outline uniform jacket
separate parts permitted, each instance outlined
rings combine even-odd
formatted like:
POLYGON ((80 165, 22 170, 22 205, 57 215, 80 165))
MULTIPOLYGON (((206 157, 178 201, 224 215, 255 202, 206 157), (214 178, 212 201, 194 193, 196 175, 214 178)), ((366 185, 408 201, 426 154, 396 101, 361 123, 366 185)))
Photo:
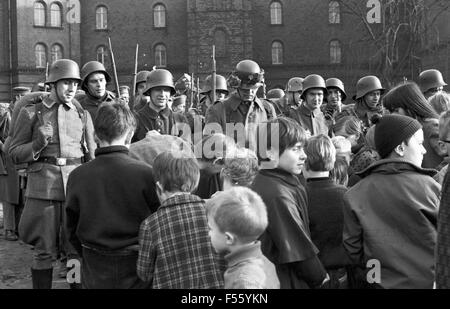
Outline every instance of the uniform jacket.
MULTIPOLYGON (((277 114, 277 116, 282 116, 289 117, 292 112, 297 109, 301 105, 298 105, 294 104, 293 99, 289 100, 288 98, 288 94, 286 94, 286 95, 279 99, 275 99, 273 100, 273 104, 277 114)), ((289 94, 289 98, 293 98, 291 94, 289 94)))
POLYGON ((89 92, 83 93, 76 95, 75 99, 79 101, 83 108, 87 110, 90 114, 92 119, 94 120, 96 116, 99 107, 103 102, 112 103, 115 99, 115 98, 114 94, 107 90, 104 98, 98 99, 89 94, 89 92))
POLYGON ((381 266, 381 286, 385 288, 432 288, 434 277, 434 253, 436 242, 436 226, 441 186, 430 177, 435 174, 435 170, 427 170, 401 159, 383 159, 371 165, 363 173, 368 175, 351 188, 344 196, 344 229, 343 236, 344 246, 353 262, 365 268, 368 260, 377 259, 381 266))
POLYGON ((320 109, 317 109, 312 112, 306 107, 304 102, 299 108, 290 112, 290 117, 297 121, 305 130, 309 130, 311 136, 315 136, 321 134, 328 135, 328 129, 324 114, 322 112, 320 109))
POLYGON ((173 112, 168 106, 164 109, 158 112, 150 108, 149 104, 146 104, 143 108, 136 112, 138 123, 136 131, 132 141, 134 142, 139 141, 145 138, 146 134, 150 131, 154 130, 161 134, 166 134, 178 136, 180 135, 179 128, 187 129, 190 134, 190 128, 187 120, 185 116, 179 113, 173 112), (186 128, 181 126, 186 125, 186 128))
MULTIPOLYGON (((59 166, 38 161, 40 157, 82 158, 84 154, 81 145, 83 130, 83 123, 74 104, 60 104, 56 102, 48 95, 43 100, 42 116, 44 123, 51 121, 53 128, 53 135, 48 145, 41 149, 35 149, 37 144, 38 134, 38 128, 42 125, 35 114, 36 110, 34 104, 21 109, 15 127, 9 150, 10 155, 15 164, 28 163, 28 178, 26 196, 31 198, 64 201, 65 195, 65 187, 69 173, 78 165, 71 165, 59 166)), ((90 115, 86 113, 86 125, 85 140, 89 151, 87 160, 93 158, 96 146, 94 139, 94 129, 90 115)))
POLYGON ((241 103, 244 104, 241 100, 237 92, 235 92, 223 101, 218 101, 207 110, 205 122, 206 124, 205 128, 213 128, 212 124, 217 124, 221 128, 222 132, 215 132, 218 133, 222 133, 228 135, 226 129, 226 124, 228 123, 232 125, 243 124, 245 128, 245 132, 246 142, 255 143, 256 139, 256 128, 259 123, 276 118, 276 113, 272 104, 268 101, 257 98, 246 108, 240 108, 241 103))
POLYGON ((142 221, 158 208, 159 202, 156 192, 152 169, 144 163, 130 158, 127 146, 111 146, 96 149, 96 159, 77 168, 70 174, 67 189, 66 209, 69 240, 81 255, 81 244, 85 245, 91 248, 108 251, 123 249, 134 245, 137 249, 139 228, 142 221))

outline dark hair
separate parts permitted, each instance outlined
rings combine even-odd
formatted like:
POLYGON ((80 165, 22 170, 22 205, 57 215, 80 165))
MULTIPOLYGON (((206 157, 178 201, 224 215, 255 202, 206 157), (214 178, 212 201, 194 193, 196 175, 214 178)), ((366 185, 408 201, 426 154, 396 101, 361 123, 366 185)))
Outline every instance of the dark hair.
POLYGON ((349 166, 346 159, 343 157, 337 156, 334 165, 333 169, 330 172, 330 177, 334 180, 336 184, 347 186, 348 180, 348 170, 349 166))
POLYGON ((274 148, 278 151, 280 157, 286 149, 295 146, 299 141, 302 145, 306 145, 307 138, 305 130, 296 121, 286 117, 281 117, 262 123, 258 125, 258 156, 263 160, 268 159, 267 150, 274 148), (272 141, 272 136, 275 135, 279 139, 272 141))
POLYGON ((155 159, 153 163, 153 169, 155 181, 159 182, 163 189, 164 190, 170 192, 192 192, 197 188, 200 175, 200 169, 196 158, 190 153, 185 152, 185 153, 167 151, 159 154, 155 159))
POLYGON ((115 103, 101 104, 97 112, 94 122, 95 133, 98 138, 103 141, 110 142, 122 136, 129 130, 135 131, 136 127, 136 120, 133 114, 128 107, 122 104, 123 103, 113 102, 115 103))
POLYGON ((392 112, 399 108, 403 108, 406 112, 409 117, 416 119, 433 118, 438 119, 438 116, 420 90, 417 84, 413 82, 408 82, 406 83, 402 83, 396 86, 392 89, 384 96, 382 101, 385 108, 392 112))

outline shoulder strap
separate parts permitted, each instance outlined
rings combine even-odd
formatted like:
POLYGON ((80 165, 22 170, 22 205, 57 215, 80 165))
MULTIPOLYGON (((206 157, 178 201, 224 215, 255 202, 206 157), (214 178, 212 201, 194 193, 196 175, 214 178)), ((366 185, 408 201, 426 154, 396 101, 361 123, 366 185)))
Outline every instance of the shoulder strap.
POLYGON ((83 151, 85 154, 89 152, 86 141, 86 132, 87 120, 87 116, 86 111, 77 100, 72 100, 72 102, 76 109, 80 119, 81 119, 82 123, 82 138, 80 142, 82 147, 83 151))

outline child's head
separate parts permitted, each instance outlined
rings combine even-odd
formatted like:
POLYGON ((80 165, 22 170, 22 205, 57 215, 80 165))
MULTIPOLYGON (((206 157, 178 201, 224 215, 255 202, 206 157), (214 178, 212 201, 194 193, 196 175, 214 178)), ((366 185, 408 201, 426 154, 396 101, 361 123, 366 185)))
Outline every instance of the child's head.
POLYGON ((305 164, 306 170, 314 172, 325 172, 329 171, 333 169, 336 158, 336 150, 330 138, 325 135, 321 134, 316 136, 311 137, 307 142, 306 146, 305 151, 307 157, 305 164))
POLYGON ((159 193, 164 193, 185 192, 190 193, 194 191, 198 185, 200 173, 198 163, 196 159, 192 154, 188 153, 166 151, 159 154, 155 159, 153 163, 153 169, 155 181, 157 182, 157 189, 159 193))
POLYGON ((246 148, 238 148, 235 155, 225 158, 225 162, 224 166, 222 170, 222 174, 224 182, 223 184, 224 190, 234 186, 240 186, 249 187, 252 183, 259 169, 257 156, 253 151, 246 148))
POLYGON ((258 154, 263 161, 269 159, 275 162, 277 167, 294 174, 300 174, 306 158, 304 151, 304 147, 306 143, 307 137, 305 130, 295 121, 289 118, 284 117, 280 117, 270 121, 262 123, 258 126, 258 154))
POLYGON ((342 136, 335 136, 331 139, 336 151, 336 157, 344 157, 348 164, 349 164, 351 160, 352 155, 351 148, 351 143, 349 140, 342 136))
POLYGON ((206 202, 206 206, 211 240, 213 246, 218 253, 224 253, 229 252, 236 246, 248 244, 258 239, 260 235, 264 232, 268 224, 268 220, 266 207, 263 201, 259 195, 250 189, 245 187, 234 187, 226 191, 220 192, 206 202))
POLYGON ((125 144, 129 144, 136 128, 136 120, 129 108, 121 103, 114 103, 110 104, 104 104, 100 105, 95 118, 94 123, 95 134, 98 140, 102 142, 111 143, 116 140, 121 138, 126 137, 125 144))
POLYGON ((446 111, 440 115, 439 122, 439 143, 442 148, 446 150, 447 153, 450 157, 450 111, 446 111))
POLYGON ((330 172, 330 178, 334 180, 336 184, 339 184, 347 187, 349 178, 348 174, 348 171, 349 165, 344 157, 339 157, 338 155, 335 162, 334 167, 330 172))
POLYGON ((433 108, 436 112, 439 115, 446 111, 450 110, 450 95, 446 92, 442 91, 435 94, 429 98, 428 97, 428 101, 433 108))
POLYGON ((351 142, 351 146, 355 146, 362 133, 361 123, 356 117, 352 116, 344 116, 339 118, 333 126, 332 130, 336 136, 342 136, 346 138, 351 142))

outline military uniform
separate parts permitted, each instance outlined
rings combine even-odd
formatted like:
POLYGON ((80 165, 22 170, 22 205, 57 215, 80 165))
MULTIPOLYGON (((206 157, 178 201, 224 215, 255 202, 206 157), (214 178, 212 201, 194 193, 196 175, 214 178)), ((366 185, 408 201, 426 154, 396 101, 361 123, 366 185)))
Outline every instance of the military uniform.
POLYGON ((305 130, 309 130, 311 136, 315 136, 321 134, 328 135, 328 128, 326 120, 324 115, 320 109, 318 109, 311 111, 303 104, 296 110, 292 110, 290 113, 290 117, 298 122, 305 130))
POLYGON ((110 91, 106 91, 106 93, 104 97, 100 99, 96 98, 89 94, 89 92, 84 93, 76 95, 75 98, 82 106, 85 109, 90 113, 92 119, 95 119, 96 114, 98 109, 101 104, 105 102, 110 103, 114 102, 115 98, 114 94, 110 91))

